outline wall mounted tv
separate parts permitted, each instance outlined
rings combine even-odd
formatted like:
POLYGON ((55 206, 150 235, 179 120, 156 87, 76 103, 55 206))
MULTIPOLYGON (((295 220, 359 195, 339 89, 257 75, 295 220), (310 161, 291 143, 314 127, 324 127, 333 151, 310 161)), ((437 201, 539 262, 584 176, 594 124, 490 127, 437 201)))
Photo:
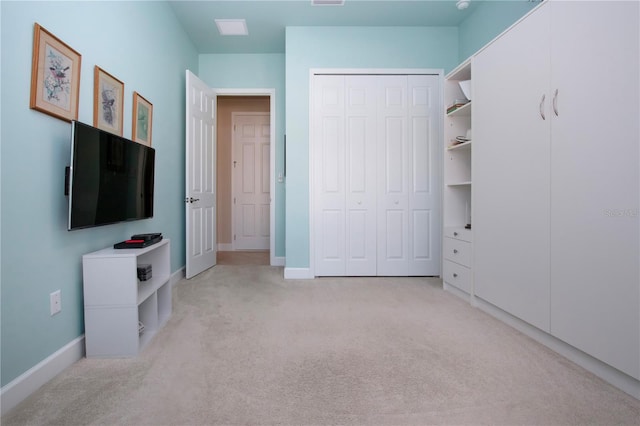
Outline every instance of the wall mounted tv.
POLYGON ((71 230, 153 217, 155 149, 118 136, 74 120, 71 127, 71 165, 67 169, 67 189, 69 205, 68 230, 71 230))

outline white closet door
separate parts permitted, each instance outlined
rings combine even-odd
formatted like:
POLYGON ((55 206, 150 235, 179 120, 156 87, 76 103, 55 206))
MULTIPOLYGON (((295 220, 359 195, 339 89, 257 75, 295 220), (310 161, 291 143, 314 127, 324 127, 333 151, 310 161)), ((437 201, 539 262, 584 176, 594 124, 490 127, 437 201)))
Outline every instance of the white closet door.
POLYGON ((346 156, 345 160, 346 178, 346 276, 369 276, 377 274, 376 261, 376 189, 376 112, 377 76, 346 76, 346 109, 345 113, 346 139, 346 156))
POLYGON ((346 246, 345 215, 346 186, 345 181, 345 76, 325 76, 314 77, 314 122, 313 127, 315 152, 313 153, 315 160, 314 168, 315 184, 315 216, 314 220, 315 232, 315 255, 316 261, 315 272, 317 276, 342 276, 346 274, 345 250, 346 246))
POLYGON ((315 276, 343 275, 356 276, 386 275, 391 276, 424 275, 440 275, 440 235, 438 165, 439 129, 438 76, 376 75, 318 75, 313 77, 312 147, 313 163, 315 276))
POLYGON ((409 203, 408 209, 410 242, 408 276, 440 275, 440 253, 441 229, 440 224, 440 185, 436 178, 439 174, 440 166, 439 148, 441 144, 439 140, 440 106, 438 102, 439 96, 439 76, 411 75, 408 79, 408 136, 411 152, 410 158, 409 203))
POLYGON ((410 149, 407 127, 407 76, 379 76, 378 111, 378 145, 378 234, 377 255, 378 276, 407 276, 409 269, 409 219, 408 214, 409 202, 410 149))

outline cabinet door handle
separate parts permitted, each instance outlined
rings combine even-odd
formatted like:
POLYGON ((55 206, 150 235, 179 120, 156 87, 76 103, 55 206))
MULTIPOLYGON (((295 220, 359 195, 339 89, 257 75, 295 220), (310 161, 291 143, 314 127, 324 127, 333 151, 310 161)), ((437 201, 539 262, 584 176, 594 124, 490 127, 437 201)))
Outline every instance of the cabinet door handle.
POLYGON ((553 103, 553 110, 556 116, 558 116, 557 100, 558 96, 558 89, 556 89, 554 94, 553 103))
POLYGON ((456 238, 458 236, 458 232, 454 232, 453 234, 456 238))
POLYGON ((457 254, 458 252, 457 248, 456 250, 455 248, 453 251, 454 254, 457 254))
POLYGON ((458 274, 457 273, 453 273, 453 277, 456 278, 458 277, 458 274))
POLYGON ((543 120, 547 120, 546 119, 543 108, 546 97, 546 94, 543 94, 540 102, 539 109, 540 115, 543 120))

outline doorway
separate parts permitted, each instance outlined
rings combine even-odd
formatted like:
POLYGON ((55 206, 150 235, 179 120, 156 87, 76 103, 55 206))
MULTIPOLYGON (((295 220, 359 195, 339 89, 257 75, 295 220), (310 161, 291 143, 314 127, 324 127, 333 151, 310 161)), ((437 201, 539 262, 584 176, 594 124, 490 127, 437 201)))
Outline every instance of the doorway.
MULTIPOLYGON (((273 94, 248 94, 234 92, 224 93, 218 89, 217 104, 217 202, 218 209, 217 222, 217 246, 219 251, 226 252, 245 249, 250 246, 234 244, 234 235, 237 243, 236 221, 234 217, 234 207, 234 201, 238 202, 238 197, 234 195, 234 176, 240 164, 234 152, 234 116, 241 116, 250 113, 269 116, 267 123, 271 124, 273 116, 273 94)), ((264 202, 259 208, 263 211, 261 215, 262 227, 262 234, 266 234, 265 244, 258 248, 267 253, 272 265, 275 254, 273 244, 274 239, 273 214, 273 160, 270 158, 273 150, 270 146, 273 140, 274 130, 270 124, 267 128, 268 134, 266 139, 269 143, 266 153, 261 152, 261 156, 266 156, 265 170, 259 174, 265 178, 264 182, 266 195, 264 202)), ((243 167, 250 172, 256 171, 252 166, 243 167)), ((264 131, 263 127, 260 132, 264 131)))

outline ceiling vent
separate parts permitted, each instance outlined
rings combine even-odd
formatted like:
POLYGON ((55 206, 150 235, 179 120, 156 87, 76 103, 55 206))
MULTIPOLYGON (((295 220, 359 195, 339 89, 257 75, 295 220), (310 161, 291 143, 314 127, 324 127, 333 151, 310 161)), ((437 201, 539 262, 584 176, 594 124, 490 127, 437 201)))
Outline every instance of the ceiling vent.
POLYGON ((340 6, 344 5, 345 0, 311 0, 311 4, 314 6, 340 6))
POLYGON ((248 31, 245 19, 215 19, 216 25, 220 34, 224 36, 239 35, 248 35, 248 31))

